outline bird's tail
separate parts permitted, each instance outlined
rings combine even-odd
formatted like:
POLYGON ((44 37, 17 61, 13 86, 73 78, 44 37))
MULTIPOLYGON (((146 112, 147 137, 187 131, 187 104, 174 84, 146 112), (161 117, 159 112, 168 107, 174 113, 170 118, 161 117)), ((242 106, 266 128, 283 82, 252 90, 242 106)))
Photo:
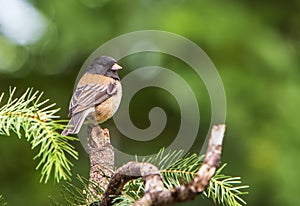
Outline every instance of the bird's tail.
POLYGON ((67 128, 64 129, 61 134, 66 136, 70 134, 78 134, 83 124, 86 117, 87 116, 83 113, 79 113, 72 116, 72 117, 67 127, 67 128))

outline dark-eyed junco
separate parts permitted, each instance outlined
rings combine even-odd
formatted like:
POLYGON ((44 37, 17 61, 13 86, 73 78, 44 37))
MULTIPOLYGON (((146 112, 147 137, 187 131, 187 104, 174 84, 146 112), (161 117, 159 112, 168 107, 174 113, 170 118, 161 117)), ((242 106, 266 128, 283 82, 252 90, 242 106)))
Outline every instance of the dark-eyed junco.
POLYGON ((116 60, 114 58, 107 56, 102 56, 95 59, 84 74, 79 81, 75 91, 74 91, 69 107, 69 116, 71 119, 69 123, 67 128, 63 130, 62 135, 74 134, 78 134, 86 118, 92 116, 98 123, 102 123, 111 118, 116 111, 119 106, 121 100, 122 94, 122 89, 119 77, 117 73, 118 70, 122 69, 122 67, 118 65, 116 60))

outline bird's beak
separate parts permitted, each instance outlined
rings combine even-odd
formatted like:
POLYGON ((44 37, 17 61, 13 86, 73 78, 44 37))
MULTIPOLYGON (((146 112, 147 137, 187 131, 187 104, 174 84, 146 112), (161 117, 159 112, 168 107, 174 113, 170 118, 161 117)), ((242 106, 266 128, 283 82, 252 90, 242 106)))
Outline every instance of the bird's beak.
POLYGON ((115 63, 111 68, 111 70, 115 70, 116 71, 121 69, 123 68, 119 65, 115 63))

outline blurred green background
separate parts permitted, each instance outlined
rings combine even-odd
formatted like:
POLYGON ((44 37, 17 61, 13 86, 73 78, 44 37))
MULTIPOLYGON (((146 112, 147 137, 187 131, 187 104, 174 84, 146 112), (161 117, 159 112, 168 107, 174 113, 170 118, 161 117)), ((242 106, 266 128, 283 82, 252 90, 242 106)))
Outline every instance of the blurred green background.
MULTIPOLYGON (((249 205, 300 205, 298 194, 300 190, 299 181, 300 167, 298 163, 300 142, 298 121, 300 116, 299 104, 300 100, 300 0, 278 1, 230 1, 195 1, 179 0, 157 1, 143 0, 137 1, 107 0, 56 0, 48 1, 0 0, 0 90, 7 93, 9 86, 16 86, 20 95, 30 86, 45 92, 45 97, 56 103, 62 109, 59 113, 62 118, 67 118, 67 109, 77 74, 86 58, 103 43, 124 33, 146 29, 152 29, 173 32, 188 38, 200 46, 209 56, 215 64, 223 81, 227 99, 227 130, 222 161, 229 163, 224 173, 235 176, 241 176, 244 183, 250 185, 249 195, 245 197, 249 205)), ((10 205, 49 205, 49 196, 60 199, 61 184, 50 183, 46 184, 39 183, 39 172, 34 169, 37 163, 32 159, 37 151, 31 151, 29 143, 12 137, 1 137, 0 148, 0 192, 10 205)), ((165 131, 159 138, 146 146, 139 144, 135 146, 115 131, 112 120, 104 126, 111 127, 114 145, 124 151, 135 153, 147 153, 169 144, 178 129, 180 122, 179 109, 173 97, 165 91, 158 91, 154 88, 149 88, 140 91, 133 100, 130 111, 133 120, 139 128, 149 127, 148 112, 151 107, 159 105, 165 109, 170 118, 165 131)), ((196 95, 201 113, 201 121, 199 137, 191 151, 199 151, 210 121, 210 105, 209 98, 201 79, 197 79, 191 70, 179 70, 188 66, 170 56, 153 54, 138 54, 120 61, 125 69, 119 73, 122 78, 130 71, 142 64, 144 59, 178 71, 192 87, 196 95)), ((76 147, 80 154, 79 160, 74 162, 73 173, 88 177, 88 156, 78 142, 76 147)), ((198 199, 186 205, 213 205, 210 200, 198 199)))

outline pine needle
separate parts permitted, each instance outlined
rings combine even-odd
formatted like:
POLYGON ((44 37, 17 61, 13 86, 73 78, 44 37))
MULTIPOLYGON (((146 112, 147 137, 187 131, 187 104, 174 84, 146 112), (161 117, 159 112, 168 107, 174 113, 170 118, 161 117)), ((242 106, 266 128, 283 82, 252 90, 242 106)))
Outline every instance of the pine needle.
MULTIPOLYGON (((40 158, 40 161, 35 169, 41 169, 41 175, 40 182, 44 181, 46 183, 49 179, 52 173, 54 174, 54 179, 58 182, 62 179, 66 180, 70 179, 71 173, 70 169, 72 165, 67 156, 70 156, 77 159, 78 154, 72 145, 67 141, 77 141, 77 138, 61 135, 57 130, 63 130, 67 121, 57 120, 60 117, 56 114, 60 109, 54 108, 55 104, 46 104, 50 100, 41 100, 43 92, 35 91, 31 88, 28 88, 22 96, 18 98, 14 98, 14 94, 17 88, 10 88, 7 102, 0 108, 0 135, 10 136, 11 131, 15 133, 20 138, 23 136, 31 145, 31 149, 38 147, 40 148, 38 153, 33 159, 40 158)), ((4 93, 0 94, 0 104, 3 99, 4 93)))
POLYGON ((240 177, 232 177, 227 175, 221 174, 221 172, 227 164, 223 164, 218 170, 215 175, 211 180, 209 185, 204 194, 207 198, 211 198, 215 203, 221 204, 225 206, 239 206, 246 205, 246 202, 239 196, 248 194, 248 192, 242 191, 249 188, 249 186, 247 185, 240 185, 242 184, 241 179, 240 177))

